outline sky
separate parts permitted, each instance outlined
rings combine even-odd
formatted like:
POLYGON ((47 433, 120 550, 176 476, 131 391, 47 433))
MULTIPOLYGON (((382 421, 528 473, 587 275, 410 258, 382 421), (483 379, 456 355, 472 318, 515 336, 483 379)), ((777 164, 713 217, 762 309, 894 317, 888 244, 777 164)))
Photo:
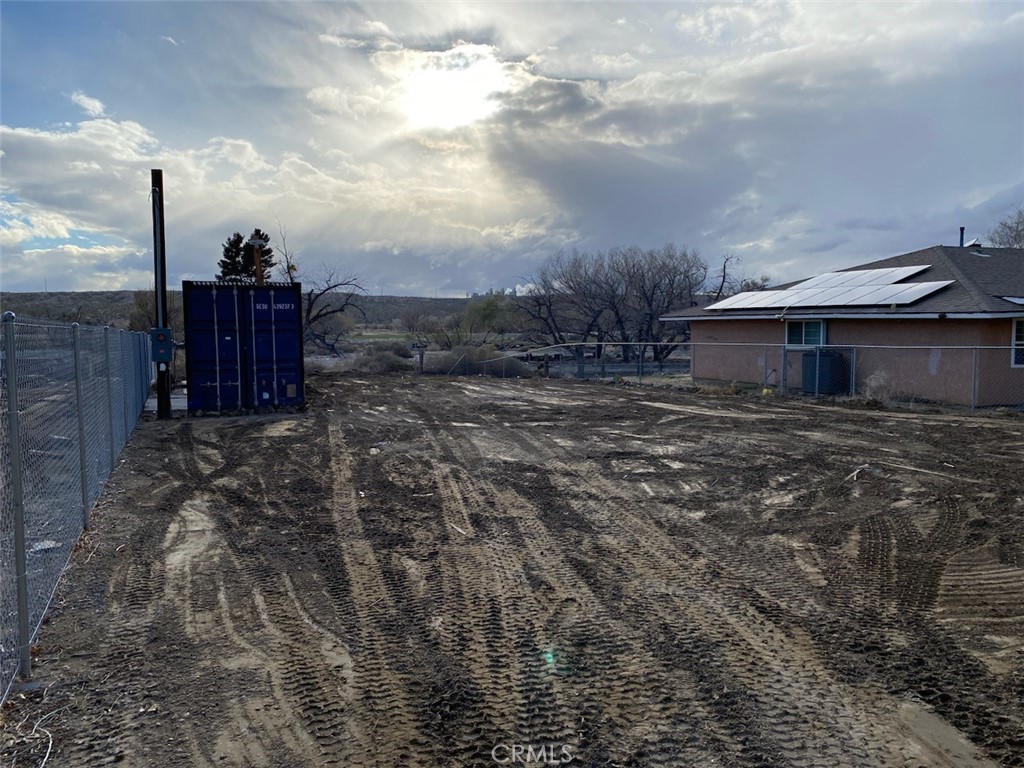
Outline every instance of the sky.
POLYGON ((281 231, 307 280, 326 266, 357 275, 371 293, 444 297, 524 285, 546 258, 559 250, 601 251, 618 246, 660 247, 669 242, 698 250, 712 265, 726 254, 740 256, 742 272, 782 282, 957 240, 960 226, 980 238, 1024 200, 1024 4, 1017 2, 490 3, 4 2, 0 11, 0 289, 14 291, 144 288, 153 284, 150 168, 164 170, 168 280, 212 279, 225 238, 260 227, 281 245, 281 231))

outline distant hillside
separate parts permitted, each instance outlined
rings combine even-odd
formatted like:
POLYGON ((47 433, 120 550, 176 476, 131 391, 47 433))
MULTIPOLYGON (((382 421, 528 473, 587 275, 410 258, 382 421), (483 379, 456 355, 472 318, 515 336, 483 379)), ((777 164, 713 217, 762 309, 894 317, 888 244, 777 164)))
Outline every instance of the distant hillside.
POLYGON ((365 296, 359 302, 366 316, 365 320, 356 313, 357 322, 375 326, 388 325, 410 312, 441 317, 462 312, 470 300, 463 298, 436 298, 389 296, 365 296))
MULTIPOLYGON (((0 293, 0 311, 13 311, 24 318, 65 322, 78 322, 84 325, 108 325, 127 329, 134 305, 134 291, 96 291, 92 292, 52 292, 0 293)), ((359 301, 366 315, 365 320, 357 313, 352 314, 358 325, 387 326, 407 312, 414 312, 441 317, 463 311, 469 300, 462 298, 436 298, 385 296, 364 296, 359 301)), ((180 306, 180 291, 169 291, 169 306, 180 306)))
POLYGON ((32 292, 20 293, 6 292, 0 293, 0 310, 5 311, 14 311, 17 315, 26 319, 48 320, 64 322, 78 322, 84 325, 109 325, 113 327, 127 328, 134 304, 134 291, 89 291, 85 292, 32 292))

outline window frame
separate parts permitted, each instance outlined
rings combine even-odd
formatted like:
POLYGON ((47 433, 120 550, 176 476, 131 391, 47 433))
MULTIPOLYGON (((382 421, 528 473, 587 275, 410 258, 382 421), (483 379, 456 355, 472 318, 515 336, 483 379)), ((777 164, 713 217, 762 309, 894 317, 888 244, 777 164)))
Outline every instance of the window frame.
POLYGON ((1019 369, 1024 368, 1024 318, 1015 318, 1011 324, 1010 355, 1010 367, 1019 369), (1020 362, 1017 361, 1020 354, 1020 362))
POLYGON ((811 320, 786 320, 785 331, 785 346, 791 348, 813 348, 821 346, 827 346, 827 325, 825 320, 821 319, 813 319, 811 320), (806 326, 812 323, 816 323, 819 327, 819 342, 816 344, 806 342, 806 326), (801 330, 801 343, 790 343, 790 326, 798 323, 803 326, 801 330))

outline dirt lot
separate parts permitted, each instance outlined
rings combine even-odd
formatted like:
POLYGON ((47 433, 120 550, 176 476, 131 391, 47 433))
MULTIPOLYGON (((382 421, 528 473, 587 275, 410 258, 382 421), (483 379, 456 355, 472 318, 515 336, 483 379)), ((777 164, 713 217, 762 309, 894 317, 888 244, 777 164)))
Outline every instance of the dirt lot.
POLYGON ((311 408, 301 414, 146 423, 139 427, 78 551, 38 644, 36 690, 13 696, 4 716, 2 765, 51 766, 492 766, 530 758, 586 766, 1024 766, 1024 419, 876 411, 584 383, 321 376, 311 378, 311 408))

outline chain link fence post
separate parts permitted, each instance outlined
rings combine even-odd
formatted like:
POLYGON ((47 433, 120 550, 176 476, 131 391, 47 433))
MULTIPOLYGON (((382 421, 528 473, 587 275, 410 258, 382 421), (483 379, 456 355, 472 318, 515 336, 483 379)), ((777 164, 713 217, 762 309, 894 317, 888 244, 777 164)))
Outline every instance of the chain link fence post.
POLYGON ((118 333, 119 340, 120 360, 119 370, 121 381, 122 409, 124 415, 122 433, 119 441, 121 449, 126 444, 131 430, 131 415, 129 381, 130 362, 127 347, 128 336, 124 329, 120 329, 118 333))
POLYGON ((977 408, 978 400, 978 380, 979 376, 978 357, 978 348, 974 347, 972 351, 973 352, 972 363, 972 379, 971 402, 971 408, 972 412, 977 408))
POLYGON ((856 396, 857 358, 857 347, 851 347, 850 366, 850 372, 849 395, 852 397, 856 396))
POLYGON ((23 471, 23 460, 21 448, 17 374, 15 313, 7 311, 2 318, 6 373, 8 433, 10 455, 14 534, 15 578, 17 590, 18 618, 19 673, 26 678, 31 675, 31 649, 30 642, 24 504, 23 471))
POLYGON ((129 332, 127 340, 127 345, 129 352, 129 358, 127 362, 126 368, 128 383, 129 405, 129 410, 133 421, 138 413, 137 406, 139 394, 137 385, 138 379, 138 341, 136 332, 129 332))
POLYGON ((133 336, 134 357, 133 355, 133 389, 135 401, 135 417, 141 414, 143 405, 141 387, 142 376, 141 375, 141 359, 142 355, 141 340, 141 335, 136 332, 133 336))
POLYGON ((89 491, 88 468, 85 416, 85 400, 83 394, 83 375, 81 353, 80 327, 77 322, 72 324, 75 379, 75 389, 78 432, 80 475, 82 502, 82 522, 83 530, 87 530, 89 526, 89 491))
POLYGON ((815 360, 814 377, 814 394, 816 398, 820 396, 819 392, 820 378, 820 359, 821 347, 816 345, 815 350, 815 355, 814 362, 815 360))
POLYGON ((148 392, 148 382, 146 376, 146 361, 147 357, 146 340, 146 334, 140 333, 137 336, 138 357, 137 366, 139 401, 138 413, 140 414, 144 411, 148 392))
POLYGON ((104 334, 104 350, 106 366, 107 409, 108 421, 109 451, 109 470, 113 471, 116 458, 116 450, 114 432, 113 372, 110 345, 110 326, 105 326, 103 330, 104 334))

